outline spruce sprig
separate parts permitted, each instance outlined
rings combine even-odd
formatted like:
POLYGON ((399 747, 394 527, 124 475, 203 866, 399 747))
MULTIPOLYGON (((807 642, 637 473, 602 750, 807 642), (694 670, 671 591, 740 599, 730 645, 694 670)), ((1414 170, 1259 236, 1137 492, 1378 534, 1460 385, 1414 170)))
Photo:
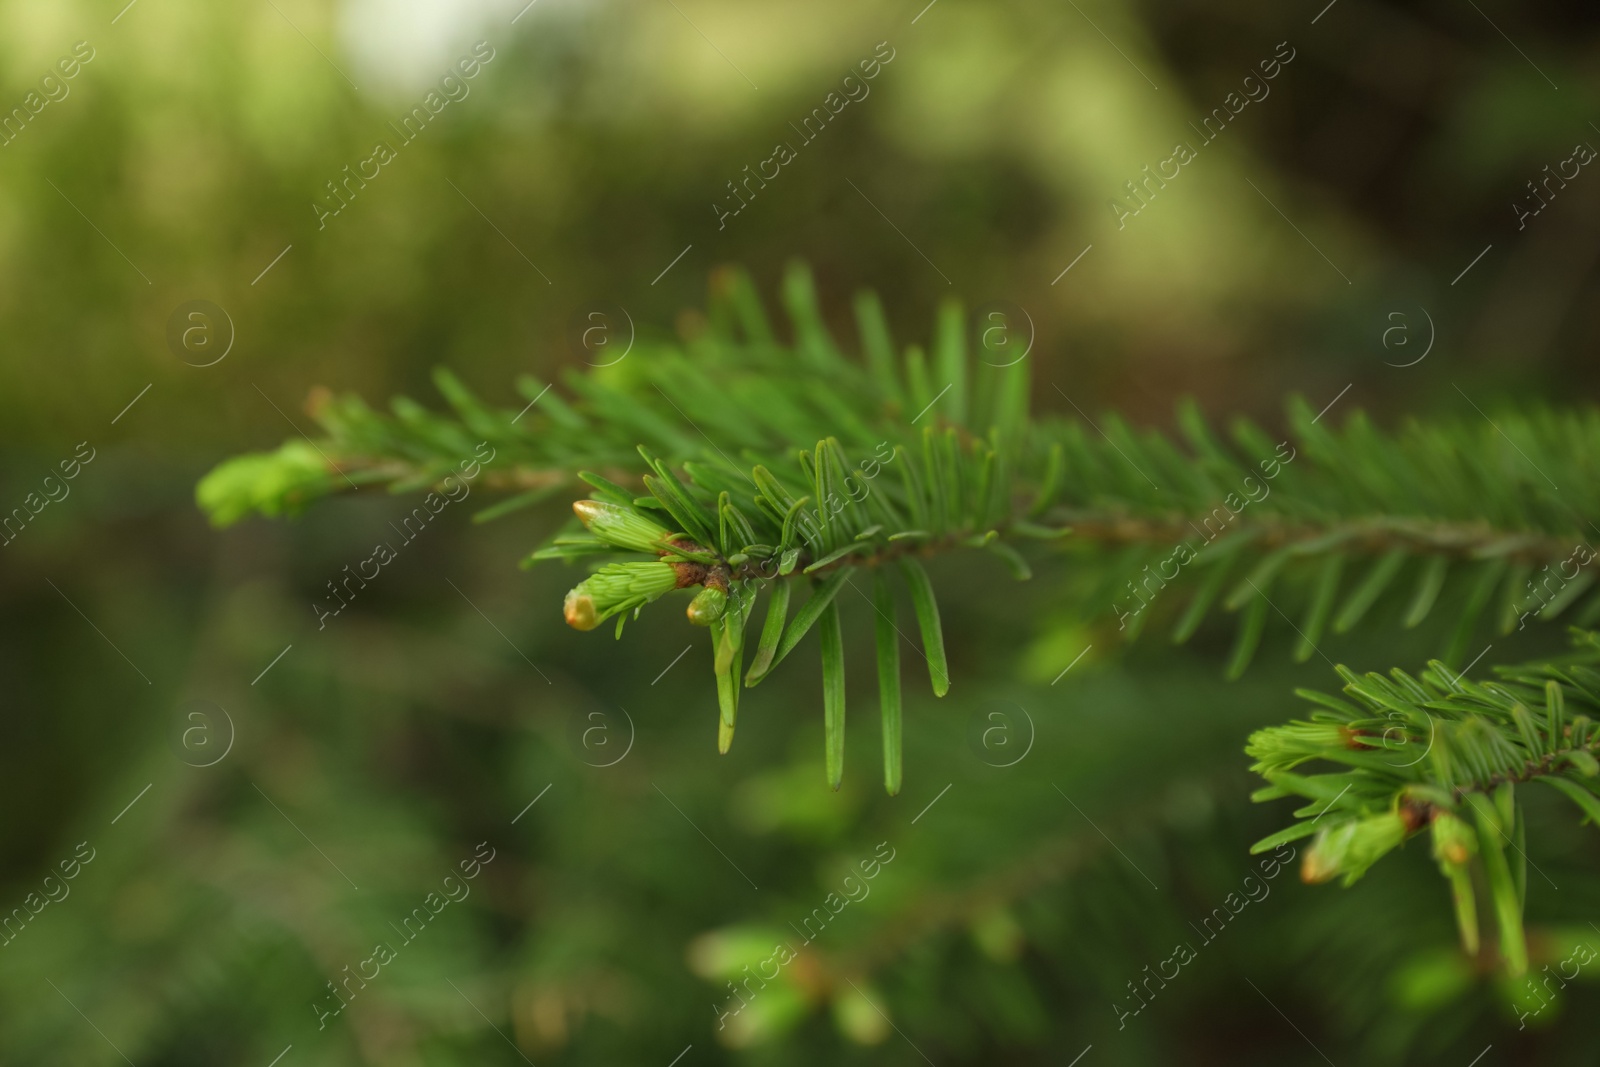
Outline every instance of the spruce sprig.
POLYGON ((1293 812, 1299 821, 1255 844, 1256 853, 1314 834, 1312 847, 1304 853, 1303 879, 1315 883, 1342 876, 1348 886, 1381 858, 1424 829, 1431 833, 1433 855, 1450 886, 1462 944, 1471 955, 1480 952, 1478 884, 1488 888, 1487 910, 1496 923, 1499 956, 1513 976, 1527 969, 1527 950, 1522 921, 1527 865, 1524 817, 1515 792, 1520 784, 1541 784, 1562 793, 1589 820, 1600 824, 1600 733, 1595 722, 1600 703, 1600 634, 1573 628, 1575 652, 1556 659, 1493 668, 1499 680, 1474 682, 1435 660, 1417 677, 1397 669, 1387 676, 1338 668, 1348 700, 1304 689, 1297 693, 1317 707, 1308 719, 1255 732, 1245 750, 1269 785, 1253 795, 1257 801, 1297 796, 1310 802, 1293 812), (1307 763, 1334 764, 1342 769, 1307 775, 1295 770, 1307 763))
POLYGON ((863 361, 848 359, 823 318, 809 274, 793 267, 781 289, 796 344, 785 346, 744 273, 718 272, 705 318, 678 344, 640 342, 624 362, 563 376, 564 390, 528 377, 517 382, 521 406, 492 407, 443 369, 434 378, 452 411, 440 415, 402 398, 381 414, 357 398, 314 393, 310 407, 325 436, 226 461, 200 482, 197 497, 219 526, 253 513, 291 515, 321 495, 380 483, 399 493, 438 484, 470 454, 493 455, 477 483, 510 494, 475 517, 483 520, 587 487, 573 524, 527 558, 601 565, 566 598, 567 619, 582 628, 631 617, 677 588, 695 590, 688 616, 711 631, 721 750, 733 740, 740 691, 769 677, 814 629, 823 647, 827 778, 838 786, 844 717, 841 606, 862 599, 874 609, 886 786, 901 782, 899 654, 881 622, 895 615, 895 584, 905 586, 936 695, 952 684, 937 598, 923 562, 956 551, 983 551, 1024 579, 1045 548, 1096 579, 1082 595, 1084 613, 1131 641, 1162 619, 1180 643, 1221 612, 1240 618, 1228 673, 1245 671, 1269 631, 1292 627, 1302 661, 1397 601, 1406 627, 1446 616, 1442 663, 1460 663, 1469 638, 1487 621, 1504 631, 1565 615, 1586 626, 1600 621, 1600 598, 1580 516, 1600 507, 1600 416, 1592 410, 1411 422, 1384 433, 1357 412, 1338 427, 1300 399, 1290 403, 1285 431, 1273 435, 1242 419, 1219 436, 1191 404, 1179 408, 1176 435, 1136 428, 1112 413, 1095 419, 1030 413, 1028 360, 992 364, 970 339, 958 304, 940 308, 927 360, 916 345, 897 353, 880 303, 868 293, 855 302, 863 361), (758 630, 747 635, 765 592, 768 605, 758 630))

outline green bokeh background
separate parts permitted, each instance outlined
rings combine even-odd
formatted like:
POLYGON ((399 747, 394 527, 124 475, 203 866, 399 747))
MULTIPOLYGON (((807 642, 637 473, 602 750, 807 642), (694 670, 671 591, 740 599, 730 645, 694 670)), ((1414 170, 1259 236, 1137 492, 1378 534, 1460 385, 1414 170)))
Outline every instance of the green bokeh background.
MULTIPOLYGON (((1457 958, 1444 888, 1416 845, 1349 890, 1301 885, 1292 870, 1122 1028, 1112 1005, 1253 870, 1246 848, 1285 815, 1249 804, 1244 735, 1296 713, 1293 686, 1333 687, 1321 661, 1293 667, 1280 634, 1241 683, 1221 682, 1226 625, 1175 651, 1159 639, 1124 648, 1086 555, 1044 560, 1024 587, 991 563, 941 563, 954 686, 942 702, 909 685, 905 793, 886 799, 876 785, 874 722, 856 717, 844 790, 823 788, 819 678, 800 662, 751 696, 734 752, 717 758, 709 654, 675 611, 647 616, 618 643, 564 627, 556 607, 572 575, 515 563, 565 519, 562 501, 480 527, 454 508, 323 631, 309 605, 406 507, 381 494, 337 499, 298 520, 210 530, 192 502, 194 482, 219 459, 293 436, 313 386, 435 402, 428 370, 446 364, 493 403, 520 407, 510 382, 596 361, 579 337, 595 308, 658 340, 691 328, 712 268, 742 262, 770 294, 788 260, 807 260, 843 336, 853 291, 876 288, 902 341, 924 340, 939 300, 1025 311, 1036 403, 1168 425, 1176 397, 1275 423, 1289 393, 1388 421, 1593 394, 1600 180, 1588 166, 1519 230, 1527 183, 1600 136, 1599 17, 1584 5, 1013 2, 445 2, 0 2, 0 108, 19 107, 80 40, 94 57, 0 149, 0 494, 10 510, 85 441, 96 457, 4 550, 1 907, 19 906, 85 840, 96 858, 0 952, 0 1062, 50 1064, 576 1064, 1055 1063, 1353 1063, 1592 1063, 1590 972, 1519 1032, 1511 993, 1457 958), (312 203, 480 40, 495 52, 470 85, 320 230, 312 203), (464 902, 451 905, 322 1030, 314 1004, 483 840, 496 851, 464 902), (717 1027, 734 971, 761 960, 882 841, 896 859, 727 1029, 717 1027), (884 41, 894 59, 722 229, 714 203, 884 41), (1283 43, 1295 57, 1210 145, 1191 130, 1283 43), (1122 226, 1110 201, 1180 140, 1199 154, 1122 226), (175 311, 200 299, 224 309, 206 339, 221 362, 168 342, 175 311), (222 759, 203 769, 180 760, 190 701, 209 701, 222 759), (973 737, 1000 720, 1033 746, 1008 769, 973 737)), ((1556 960, 1600 918, 1594 835, 1530 797, 1538 850, 1527 903, 1539 959, 1556 960)), ((1417 668, 1437 636, 1400 631, 1389 604, 1370 632, 1332 641, 1329 653, 1359 669, 1417 668)), ((1558 633, 1494 637, 1497 659, 1556 648, 1558 633)), ((870 656, 851 646, 852 687, 870 692, 870 656)))

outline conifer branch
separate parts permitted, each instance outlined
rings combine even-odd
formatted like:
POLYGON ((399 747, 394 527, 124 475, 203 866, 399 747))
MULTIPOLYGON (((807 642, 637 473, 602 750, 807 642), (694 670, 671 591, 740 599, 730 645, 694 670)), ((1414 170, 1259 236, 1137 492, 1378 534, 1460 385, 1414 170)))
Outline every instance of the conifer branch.
MULTIPOLYGON (((585 487, 573 524, 527 558, 601 564, 566 597, 566 619, 584 630, 615 617, 617 635, 645 606, 680 589, 695 591, 688 618, 712 629, 720 751, 732 744, 740 691, 767 678, 814 627, 823 638, 829 783, 837 785, 844 714, 836 594, 856 576, 898 574, 912 603, 935 694, 950 686, 936 597, 920 560, 963 550, 984 550, 1025 579, 1040 546, 1091 557, 1099 582, 1084 607, 1132 640, 1156 617, 1168 617, 1180 642, 1219 610, 1241 616, 1229 674, 1246 670, 1266 630, 1290 618, 1300 660, 1320 652, 1325 632, 1355 629, 1396 586, 1411 585, 1403 622, 1417 627, 1450 602, 1453 627, 1442 659, 1458 663, 1475 626, 1488 615, 1503 631, 1570 612, 1580 626, 1600 621, 1583 515, 1600 509, 1600 417, 1593 410, 1420 424, 1382 433, 1358 413, 1337 430, 1297 399, 1281 435, 1239 420, 1222 439, 1190 404, 1177 413, 1178 436, 1134 428, 1113 414, 1096 420, 1030 414, 1027 361, 994 365, 972 350, 958 304, 940 309, 929 363, 915 345, 897 356, 875 297, 856 301, 863 363, 846 358, 822 318, 808 273, 795 267, 782 288, 796 343, 781 345, 747 276, 731 270, 716 275, 703 327, 679 345, 637 345, 633 359, 564 378, 564 391, 528 377, 517 382, 522 408, 488 406, 446 370, 434 378, 452 411, 442 416, 402 398, 384 415, 355 398, 316 393, 310 407, 325 437, 227 461, 200 482, 198 500, 220 526, 252 513, 284 516, 351 485, 413 491, 460 477, 468 457, 485 457, 474 475, 515 494, 476 516, 483 520, 585 487), (779 589, 758 635, 745 636, 762 591, 779 589), (790 612, 793 585, 809 585, 811 598, 790 612)), ((886 786, 898 786, 899 657, 879 654, 880 688, 886 786)), ((880 614, 896 600, 876 576, 869 601, 880 614)))
POLYGON ((1315 834, 1301 873, 1308 883, 1341 877, 1350 885, 1386 854, 1425 829, 1431 832, 1433 855, 1451 886, 1463 948, 1478 953, 1480 910, 1473 885, 1488 885, 1500 957, 1512 975, 1521 974, 1528 962, 1522 915, 1528 860, 1515 786, 1537 782, 1557 790, 1577 807, 1585 819, 1600 824, 1600 729, 1600 634, 1574 629, 1575 653, 1552 660, 1493 668, 1500 680, 1474 683, 1436 660, 1417 677, 1397 669, 1388 677, 1338 668, 1348 700, 1302 689, 1298 694, 1318 706, 1309 719, 1256 732, 1245 750, 1270 786, 1255 793, 1257 801, 1297 796, 1311 801, 1293 813, 1301 821, 1255 844, 1254 853, 1315 834), (1305 763, 1335 764, 1343 770, 1309 775, 1295 772, 1305 763))

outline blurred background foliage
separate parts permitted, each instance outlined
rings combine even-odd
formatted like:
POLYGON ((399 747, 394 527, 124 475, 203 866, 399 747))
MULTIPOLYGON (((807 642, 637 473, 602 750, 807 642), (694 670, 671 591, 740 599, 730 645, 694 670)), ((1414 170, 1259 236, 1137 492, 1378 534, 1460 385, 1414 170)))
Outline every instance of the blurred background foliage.
MULTIPOLYGON (((1249 804, 1243 736, 1298 712, 1293 686, 1334 687, 1323 663, 1291 667, 1282 637, 1241 683, 1219 680, 1228 636, 1123 649, 1093 578, 1069 552, 1017 587, 994 565, 946 560, 939 569, 955 687, 943 702, 908 692, 905 793, 886 799, 869 772, 822 788, 818 680, 798 671, 752 695, 735 750, 715 757, 712 678, 672 659, 696 634, 662 611, 615 643, 567 630, 555 609, 570 575, 514 563, 566 516, 563 500, 482 528, 451 512, 321 633, 309 603, 405 509, 382 495, 335 500, 301 520, 209 531, 192 502, 194 481, 221 457, 290 437, 312 386, 434 400, 427 371, 445 363, 487 398, 512 405, 515 374, 555 375, 592 357, 574 328, 593 307, 620 307, 648 337, 692 330, 711 267, 741 261, 769 294, 789 258, 809 260, 828 309, 844 323, 856 288, 878 289, 901 339, 923 339, 941 297, 1025 308, 1035 327, 1034 396, 1168 425, 1177 396, 1277 421, 1287 392, 1397 417, 1465 411, 1458 385, 1486 407, 1593 392, 1600 179, 1584 170, 1520 231, 1514 204, 1579 142, 1600 143, 1595 9, 1581 5, 1302 3, 776 3, 475 0, 5 3, 0 3, 0 106, 18 108, 80 40, 95 56, 0 149, 0 409, 6 510, 87 440, 96 457, 5 549, 4 906, 21 906, 82 840, 96 856, 0 952, 0 1059, 15 1063, 252 1064, 371 1063, 1039 1063, 1094 1062, 1590 1063, 1588 970, 1518 1029, 1519 994, 1462 964, 1430 857, 1414 847, 1348 891, 1303 886, 1289 873, 1121 1029, 1114 1005, 1255 867, 1244 849, 1283 819, 1249 804), (479 76, 321 230, 311 205, 479 40, 495 49, 479 76), (497 851, 462 904, 450 906, 323 1030, 314 1005, 483 840, 497 851), (869 88, 722 230, 712 204, 883 41, 895 54, 869 88), (722 1029, 734 974, 758 962, 883 842, 896 851, 870 888, 722 1029), (168 345, 169 319, 193 299, 225 308, 235 335, 226 359, 202 369, 168 345), (1190 130, 1286 40, 1296 57, 1211 145, 1190 130), (1108 202, 1182 140, 1199 156, 1120 229, 1108 202), (204 769, 181 739, 193 699, 227 710, 204 740, 228 754, 204 769), (1007 769, 974 736, 999 721, 1033 748, 1007 769)), ((1527 899, 1537 973, 1600 922, 1593 837, 1550 799, 1527 899)), ((1437 645, 1398 628, 1394 606, 1329 652, 1358 669, 1417 668, 1437 645)), ((1561 647, 1559 633, 1496 638, 1504 661, 1561 647)), ((858 715, 850 750, 875 751, 874 723, 858 715)))

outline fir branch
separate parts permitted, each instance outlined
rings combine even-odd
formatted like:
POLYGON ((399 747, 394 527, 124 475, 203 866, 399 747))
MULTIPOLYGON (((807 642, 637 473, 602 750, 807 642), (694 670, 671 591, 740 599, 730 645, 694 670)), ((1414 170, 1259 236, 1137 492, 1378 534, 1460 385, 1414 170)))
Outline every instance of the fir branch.
MULTIPOLYGON (((675 588, 699 587, 689 619, 711 627, 719 694, 718 747, 725 752, 733 736, 746 629, 762 590, 782 587, 743 677, 748 688, 769 675, 829 609, 833 597, 854 572, 898 571, 910 594, 936 695, 950 686, 936 599, 919 560, 962 550, 985 550, 1026 578, 1037 541, 1090 557, 1099 582, 1087 606, 1133 639, 1156 617, 1172 617, 1174 640, 1185 640, 1218 609, 1241 616, 1228 674, 1245 671, 1267 630, 1295 611, 1299 659, 1319 652, 1324 632, 1352 630, 1401 582, 1413 585, 1404 624, 1416 627, 1451 602, 1454 625, 1443 659, 1457 663, 1478 620, 1489 615, 1503 630, 1570 612, 1580 625, 1600 621, 1600 599, 1580 516, 1600 507, 1600 414, 1540 412, 1480 422, 1411 423, 1385 434, 1357 413, 1337 430, 1295 400, 1282 439, 1242 420, 1220 438, 1191 404, 1178 411, 1178 436, 1134 428, 1113 414, 1097 420, 1029 414, 1027 363, 993 367, 968 353, 959 305, 941 307, 935 334, 935 376, 915 346, 896 361, 881 308, 869 294, 856 303, 866 364, 846 358, 823 320, 807 273, 793 268, 783 288, 799 355, 780 344, 747 276, 733 270, 716 274, 704 326, 680 345, 638 345, 636 358, 564 377, 565 390, 525 377, 520 408, 486 405, 446 370, 435 381, 453 411, 442 416, 401 398, 383 415, 356 398, 314 393, 311 410, 326 437, 224 462, 201 482, 196 495, 219 526, 253 513, 285 516, 351 484, 411 491, 458 477, 468 457, 481 456, 484 484, 517 492, 476 517, 491 518, 588 483, 592 499, 576 502, 577 520, 526 561, 595 559, 603 568, 568 595, 567 620, 584 629, 616 616, 619 637, 627 619, 675 588), (790 585, 810 582, 813 596, 788 619, 790 585), (1186 597, 1164 593, 1173 582, 1193 589, 1186 597)), ((878 656, 885 732, 885 783, 898 783, 898 657, 878 656)), ((843 714, 840 666, 830 652, 825 740, 831 782, 836 785, 843 714)), ((875 582, 873 605, 881 613, 895 598, 875 582)), ((830 614, 827 647, 840 635, 830 614)))
POLYGON ((1436 660, 1417 677, 1402 671, 1362 676, 1340 666, 1348 701, 1308 690, 1299 694, 1318 706, 1310 718, 1252 734, 1246 751, 1270 786, 1256 793, 1258 801, 1297 795, 1311 802, 1293 813, 1302 820, 1254 845, 1253 853, 1315 834, 1302 869, 1306 882, 1321 882, 1342 875, 1347 886, 1390 851, 1424 829, 1431 829, 1435 857, 1452 887, 1463 946, 1474 955, 1480 946, 1472 870, 1489 889, 1502 958, 1513 975, 1525 968, 1526 950, 1521 915, 1527 856, 1520 841, 1522 821, 1514 787, 1531 782, 1548 785, 1572 801, 1586 819, 1600 823, 1600 733, 1594 720, 1600 711, 1600 634, 1574 629, 1575 652, 1556 659, 1495 668, 1499 681, 1471 682, 1436 660), (1305 776, 1294 769, 1315 762, 1338 765, 1340 770, 1305 776))

